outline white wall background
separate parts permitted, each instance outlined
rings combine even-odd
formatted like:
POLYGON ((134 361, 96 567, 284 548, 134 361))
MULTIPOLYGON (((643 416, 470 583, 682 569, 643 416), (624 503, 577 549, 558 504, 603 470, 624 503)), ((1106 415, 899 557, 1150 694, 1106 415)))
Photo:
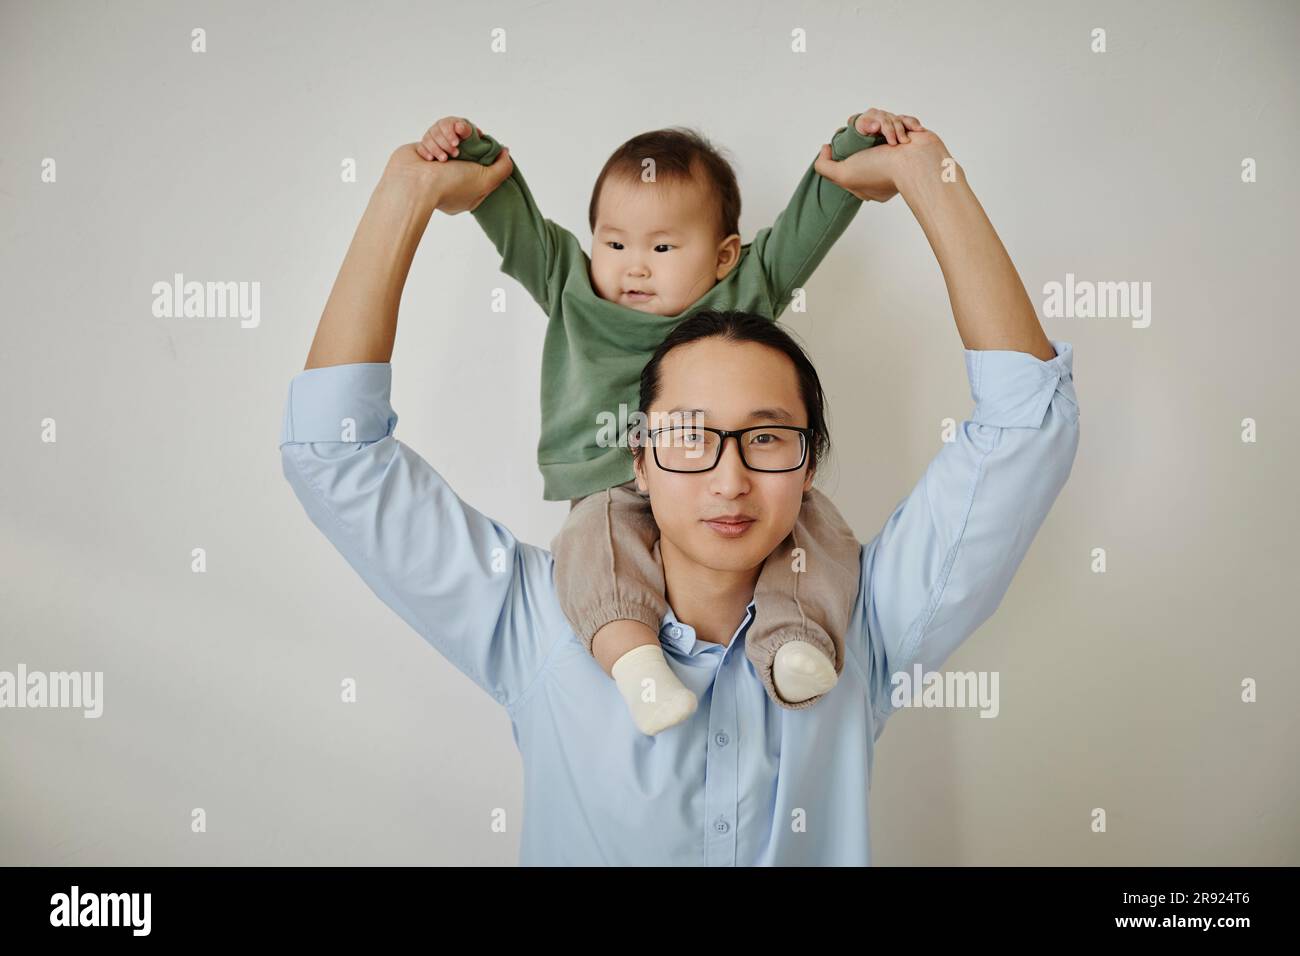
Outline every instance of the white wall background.
MULTIPOLYGON (((277 446, 282 407, 355 226, 387 155, 445 113, 467 115, 510 146, 545 212, 590 243, 584 217, 592 181, 610 150, 637 131, 693 124, 732 152, 744 194, 743 239, 772 220, 819 146, 849 114, 874 105, 918 115, 958 157, 1038 304, 1049 280, 1151 281, 1152 324, 1139 330, 1123 319, 1044 319, 1049 336, 1074 343, 1083 435, 1073 475, 999 610, 948 666, 1001 672, 1001 716, 987 721, 974 710, 903 712, 882 736, 872 797, 875 858, 881 864, 1295 864, 1300 862, 1300 657, 1294 613, 1296 510, 1297 9, 1291 2, 1013 3, 24 3, 0 5, 0 244, 4 315, 0 365, 0 669, 104 671, 105 713, 0 709, 0 864, 514 864, 519 834, 489 832, 491 807, 521 818, 521 769, 505 713, 380 604, 309 522, 281 477, 277 446), (198 281, 260 281, 262 322, 153 318, 151 285, 178 272, 198 281), (359 703, 338 703, 342 678, 359 681, 359 703), (491 28, 507 29, 508 53, 489 52, 491 28), (1108 833, 1090 832, 1091 808, 1108 810, 1108 833), (208 811, 208 833, 190 833, 193 807, 208 811), (793 28, 807 30, 808 53, 789 52, 793 28), (1242 679, 1258 680, 1258 702, 1240 702, 1242 679), (193 547, 207 549, 207 573, 190 572, 193 547), (192 28, 207 30, 207 53, 190 52, 192 28), (359 182, 339 182, 346 157, 357 159, 359 182), (1244 157, 1257 159, 1258 182, 1240 181, 1244 157), (1107 29, 1107 52, 1090 51, 1093 28, 1107 29), (1257 420, 1258 442, 1240 440, 1244 417, 1257 420), (45 417, 57 420, 57 443, 39 439, 45 417), (57 183, 40 181, 45 158, 57 160, 57 183), (1107 574, 1089 567, 1097 547, 1107 549, 1107 574)), ((810 311, 787 322, 809 346, 829 393, 836 456, 821 482, 867 542, 940 448, 939 421, 971 413, 961 349, 938 267, 906 204, 866 205, 809 287, 810 311)), ((543 502, 534 458, 543 316, 507 278, 471 217, 434 218, 407 285, 394 365, 400 437, 434 462, 465 499, 533 543, 548 544, 568 506, 543 502), (489 312, 490 289, 512 288, 512 314, 489 312), (480 422, 493 421, 504 445, 483 438, 480 422)))

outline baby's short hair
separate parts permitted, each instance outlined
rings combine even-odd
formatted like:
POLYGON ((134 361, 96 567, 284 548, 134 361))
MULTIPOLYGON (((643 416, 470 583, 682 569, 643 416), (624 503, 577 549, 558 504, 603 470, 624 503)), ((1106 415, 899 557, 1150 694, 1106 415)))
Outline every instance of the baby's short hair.
POLYGON ((741 198, 734 170, 721 151, 699 133, 686 127, 673 127, 639 134, 618 147, 606 162, 595 183, 589 207, 589 226, 594 232, 599 198, 604 183, 611 174, 637 179, 641 178, 646 158, 653 160, 655 181, 692 181, 698 175, 702 176, 703 184, 717 199, 717 223, 723 237, 739 233, 741 198))

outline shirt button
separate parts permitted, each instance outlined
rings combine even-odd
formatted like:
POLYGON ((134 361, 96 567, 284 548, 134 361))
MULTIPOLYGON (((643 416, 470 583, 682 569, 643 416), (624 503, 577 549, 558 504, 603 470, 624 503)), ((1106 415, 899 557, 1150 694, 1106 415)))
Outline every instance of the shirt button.
POLYGON ((672 625, 669 630, 670 636, 675 639, 680 638, 681 634, 680 628, 676 625, 672 625))
POLYGON ((714 825, 714 830, 723 835, 729 831, 729 824, 723 819, 719 818, 714 825))
POLYGON ((715 741, 719 747, 725 747, 729 742, 729 736, 724 732, 718 732, 715 737, 715 741))

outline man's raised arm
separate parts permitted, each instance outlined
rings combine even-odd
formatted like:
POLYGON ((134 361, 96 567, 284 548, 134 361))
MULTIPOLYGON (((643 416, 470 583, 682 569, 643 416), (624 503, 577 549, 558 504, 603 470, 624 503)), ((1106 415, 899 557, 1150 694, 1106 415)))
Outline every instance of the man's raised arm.
POLYGON ((867 657, 877 717, 890 713, 892 675, 919 665, 928 672, 935 669, 996 610, 1038 531, 1068 479, 1079 443, 1079 409, 1073 381, 1073 350, 1070 342, 1050 342, 1042 329, 1015 268, 961 170, 933 132, 909 132, 910 143, 878 147, 839 163, 818 160, 823 173, 862 197, 884 201, 901 192, 927 236, 945 278, 961 340, 974 408, 953 439, 939 450, 910 494, 897 506, 878 535, 864 549, 865 643, 858 645, 867 657))
POLYGON ((491 166, 472 164, 439 165, 422 159, 412 143, 394 151, 364 213, 332 289, 307 358, 306 369, 356 362, 389 362, 392 357, 401 295, 413 257, 434 210, 450 214, 474 209, 513 169, 508 154, 491 166))
POLYGON ((562 619, 558 609, 545 605, 551 558, 547 551, 517 541, 505 527, 464 503, 431 465, 393 435, 398 417, 391 404, 392 351, 401 293, 416 247, 435 207, 451 213, 472 208, 502 171, 466 164, 435 166, 420 158, 411 144, 395 153, 359 225, 320 322, 306 368, 291 379, 280 439, 283 472, 309 517, 375 594, 460 670, 507 708, 514 707, 539 674, 556 633, 534 623, 562 619))
POLYGON ((970 188, 963 168, 952 158, 943 142, 931 130, 908 131, 909 142, 876 147, 837 162, 824 152, 815 165, 820 173, 861 198, 883 201, 901 193, 923 229, 943 273, 958 330, 967 350, 1012 350, 1031 354, 1043 361, 1051 361, 1056 354, 1040 324, 1017 271, 979 201, 970 188))

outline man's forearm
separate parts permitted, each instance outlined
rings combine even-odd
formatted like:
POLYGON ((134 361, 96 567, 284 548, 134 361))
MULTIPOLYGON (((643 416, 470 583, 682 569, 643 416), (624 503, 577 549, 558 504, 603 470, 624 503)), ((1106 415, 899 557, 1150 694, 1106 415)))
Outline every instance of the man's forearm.
POLYGON ((399 303, 413 257, 438 201, 432 180, 415 175, 384 175, 376 187, 356 231, 327 302, 307 359, 305 369, 344 364, 390 361, 393 353, 399 303))
POLYGON ((953 159, 948 182, 943 175, 946 155, 926 150, 905 166, 898 180, 899 191, 919 221, 941 267, 960 335, 967 350, 999 349, 1026 352, 1048 362, 1056 353, 1041 326, 1018 273, 985 212, 966 181, 964 170, 953 159))

